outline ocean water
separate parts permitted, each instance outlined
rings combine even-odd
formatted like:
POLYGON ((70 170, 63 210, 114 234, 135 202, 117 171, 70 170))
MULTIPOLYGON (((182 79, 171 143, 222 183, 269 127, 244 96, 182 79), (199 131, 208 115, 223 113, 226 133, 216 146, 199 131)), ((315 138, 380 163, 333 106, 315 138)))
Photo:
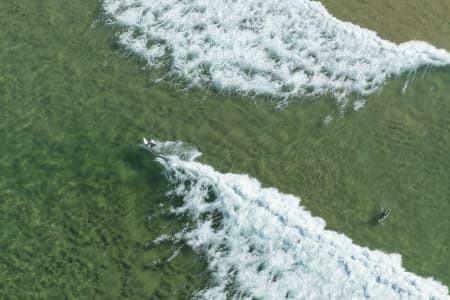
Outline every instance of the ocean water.
MULTIPOLYGON (((327 283, 336 295, 361 294, 364 286, 366 295, 377 297, 380 292, 393 297, 446 297, 450 276, 448 267, 450 241, 448 220, 450 167, 447 155, 450 148, 450 67, 421 66, 417 57, 399 68, 416 71, 395 75, 387 72, 372 95, 363 86, 359 99, 366 101, 365 107, 353 113, 353 106, 341 107, 342 88, 330 89, 318 96, 258 97, 256 91, 239 89, 223 94, 205 78, 198 87, 187 77, 183 80, 171 63, 149 67, 149 62, 121 44, 120 33, 128 31, 124 26, 111 24, 111 16, 103 18, 103 2, 83 0, 76 2, 48 1, 0 2, 0 297, 5 299, 80 298, 185 299, 197 295, 248 297, 265 293, 262 281, 274 285, 274 292, 290 297, 317 296, 312 289, 288 289, 282 273, 302 274, 305 283, 327 283), (139 147, 141 136, 154 137, 160 140, 184 140, 205 153, 195 161, 159 160, 139 147), (322 268, 325 261, 337 278, 347 278, 346 285, 336 287, 322 268), (383 207, 391 207, 393 215, 380 227, 374 220, 383 207), (319 255, 303 266, 301 255, 319 255), (248 222, 248 216, 261 215, 260 223, 248 222), (304 251, 288 246, 299 239, 304 251), (267 253, 278 254, 286 260, 278 261, 267 253), (290 104, 281 110, 276 107, 281 102, 290 104), (261 281, 253 282, 245 279, 253 276, 261 281), (243 252, 240 258, 229 254, 243 252)), ((425 61, 436 54, 440 63, 447 53, 426 45, 425 61)), ((371 43, 385 45, 373 32, 371 43)), ((386 46, 395 57, 400 46, 386 46)), ((190 153, 183 145, 177 153, 190 153)), ((173 60, 166 52, 161 61, 173 60)))

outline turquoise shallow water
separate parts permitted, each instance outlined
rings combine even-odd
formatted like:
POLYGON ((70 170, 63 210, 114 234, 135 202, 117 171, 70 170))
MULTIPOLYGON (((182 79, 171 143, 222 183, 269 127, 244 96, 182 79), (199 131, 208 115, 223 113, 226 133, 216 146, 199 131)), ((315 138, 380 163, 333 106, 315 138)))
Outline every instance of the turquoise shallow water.
POLYGON ((88 0, 75 3, 63 1, 27 2, 2 1, 0 8, 2 30, 0 34, 0 136, 2 143, 0 154, 0 224, 3 229, 0 234, 0 289, 3 298, 17 299, 32 298, 184 298, 209 281, 202 259, 184 245, 174 261, 166 261, 178 247, 168 243, 147 250, 144 245, 163 233, 178 231, 181 223, 165 211, 167 183, 160 174, 161 170, 148 154, 137 147, 142 135, 154 135, 161 139, 181 139, 197 145, 204 154, 202 160, 223 171, 252 174, 267 185, 301 196, 305 207, 325 219, 331 229, 344 232, 361 245, 402 253, 406 269, 450 283, 448 223, 450 167, 448 161, 450 127, 449 68, 420 70, 404 95, 401 91, 407 76, 390 80, 381 93, 371 96, 366 107, 356 114, 348 113, 342 119, 328 99, 298 102, 279 112, 268 102, 220 95, 200 89, 184 93, 174 82, 154 83, 151 79, 159 75, 143 69, 140 61, 117 46, 113 28, 98 23, 99 4, 88 0), (393 208, 392 219, 382 227, 371 224, 374 217, 384 205, 393 208), (336 118, 328 127, 322 127, 322 118, 332 112, 336 118))

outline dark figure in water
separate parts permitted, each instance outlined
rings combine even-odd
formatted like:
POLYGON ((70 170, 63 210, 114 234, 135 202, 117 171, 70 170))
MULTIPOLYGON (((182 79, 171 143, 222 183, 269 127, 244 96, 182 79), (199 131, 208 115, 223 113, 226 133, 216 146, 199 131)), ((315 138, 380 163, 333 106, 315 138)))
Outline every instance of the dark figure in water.
POLYGON ((382 223, 387 219, 391 212, 391 209, 387 208, 385 209, 384 209, 378 217, 378 222, 381 223, 382 223))
POLYGON ((148 142, 148 140, 144 138, 143 141, 144 141, 144 145, 149 147, 151 148, 155 146, 156 144, 151 138, 148 142))

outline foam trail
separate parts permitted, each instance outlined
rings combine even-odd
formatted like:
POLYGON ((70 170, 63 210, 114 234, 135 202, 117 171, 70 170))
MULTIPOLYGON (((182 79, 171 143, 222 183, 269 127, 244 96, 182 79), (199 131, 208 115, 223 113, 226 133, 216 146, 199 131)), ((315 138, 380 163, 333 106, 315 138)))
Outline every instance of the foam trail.
POLYGON ((120 35, 120 43, 146 59, 150 66, 168 62, 174 74, 190 81, 191 85, 208 84, 220 91, 224 90, 244 94, 268 95, 279 98, 282 105, 291 96, 314 95, 330 93, 342 102, 351 93, 366 95, 378 88, 389 76, 412 70, 424 65, 441 66, 450 64, 450 53, 435 48, 425 42, 411 41, 398 45, 379 38, 375 32, 337 19, 330 15, 320 2, 306 0, 104 0, 104 9, 111 22, 119 24, 126 29, 120 35))
POLYGON ((355 245, 347 236, 325 229, 325 221, 313 216, 299 205, 300 199, 294 196, 281 193, 273 188, 263 188, 257 180, 244 175, 219 173, 210 166, 194 161, 199 152, 193 149, 182 159, 167 147, 168 152, 153 150, 172 186, 171 194, 183 197, 183 205, 171 209, 174 214, 190 216, 194 225, 175 235, 175 239, 185 240, 195 251, 206 255, 208 266, 213 278, 210 286, 197 293, 195 297, 207 299, 380 299, 449 299, 447 287, 430 278, 423 278, 402 269, 400 255, 371 250, 355 245))

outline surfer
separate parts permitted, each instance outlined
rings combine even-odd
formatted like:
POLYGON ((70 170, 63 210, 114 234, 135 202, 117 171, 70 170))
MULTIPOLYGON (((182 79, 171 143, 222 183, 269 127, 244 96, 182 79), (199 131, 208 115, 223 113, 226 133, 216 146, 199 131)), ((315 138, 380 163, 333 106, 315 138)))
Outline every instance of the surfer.
POLYGON ((391 209, 387 208, 385 209, 384 209, 378 217, 378 222, 381 223, 382 223, 387 219, 391 212, 391 209))
POLYGON ((156 145, 156 142, 152 140, 153 139, 148 140, 145 138, 143 138, 144 146, 146 146, 152 148, 156 145))

